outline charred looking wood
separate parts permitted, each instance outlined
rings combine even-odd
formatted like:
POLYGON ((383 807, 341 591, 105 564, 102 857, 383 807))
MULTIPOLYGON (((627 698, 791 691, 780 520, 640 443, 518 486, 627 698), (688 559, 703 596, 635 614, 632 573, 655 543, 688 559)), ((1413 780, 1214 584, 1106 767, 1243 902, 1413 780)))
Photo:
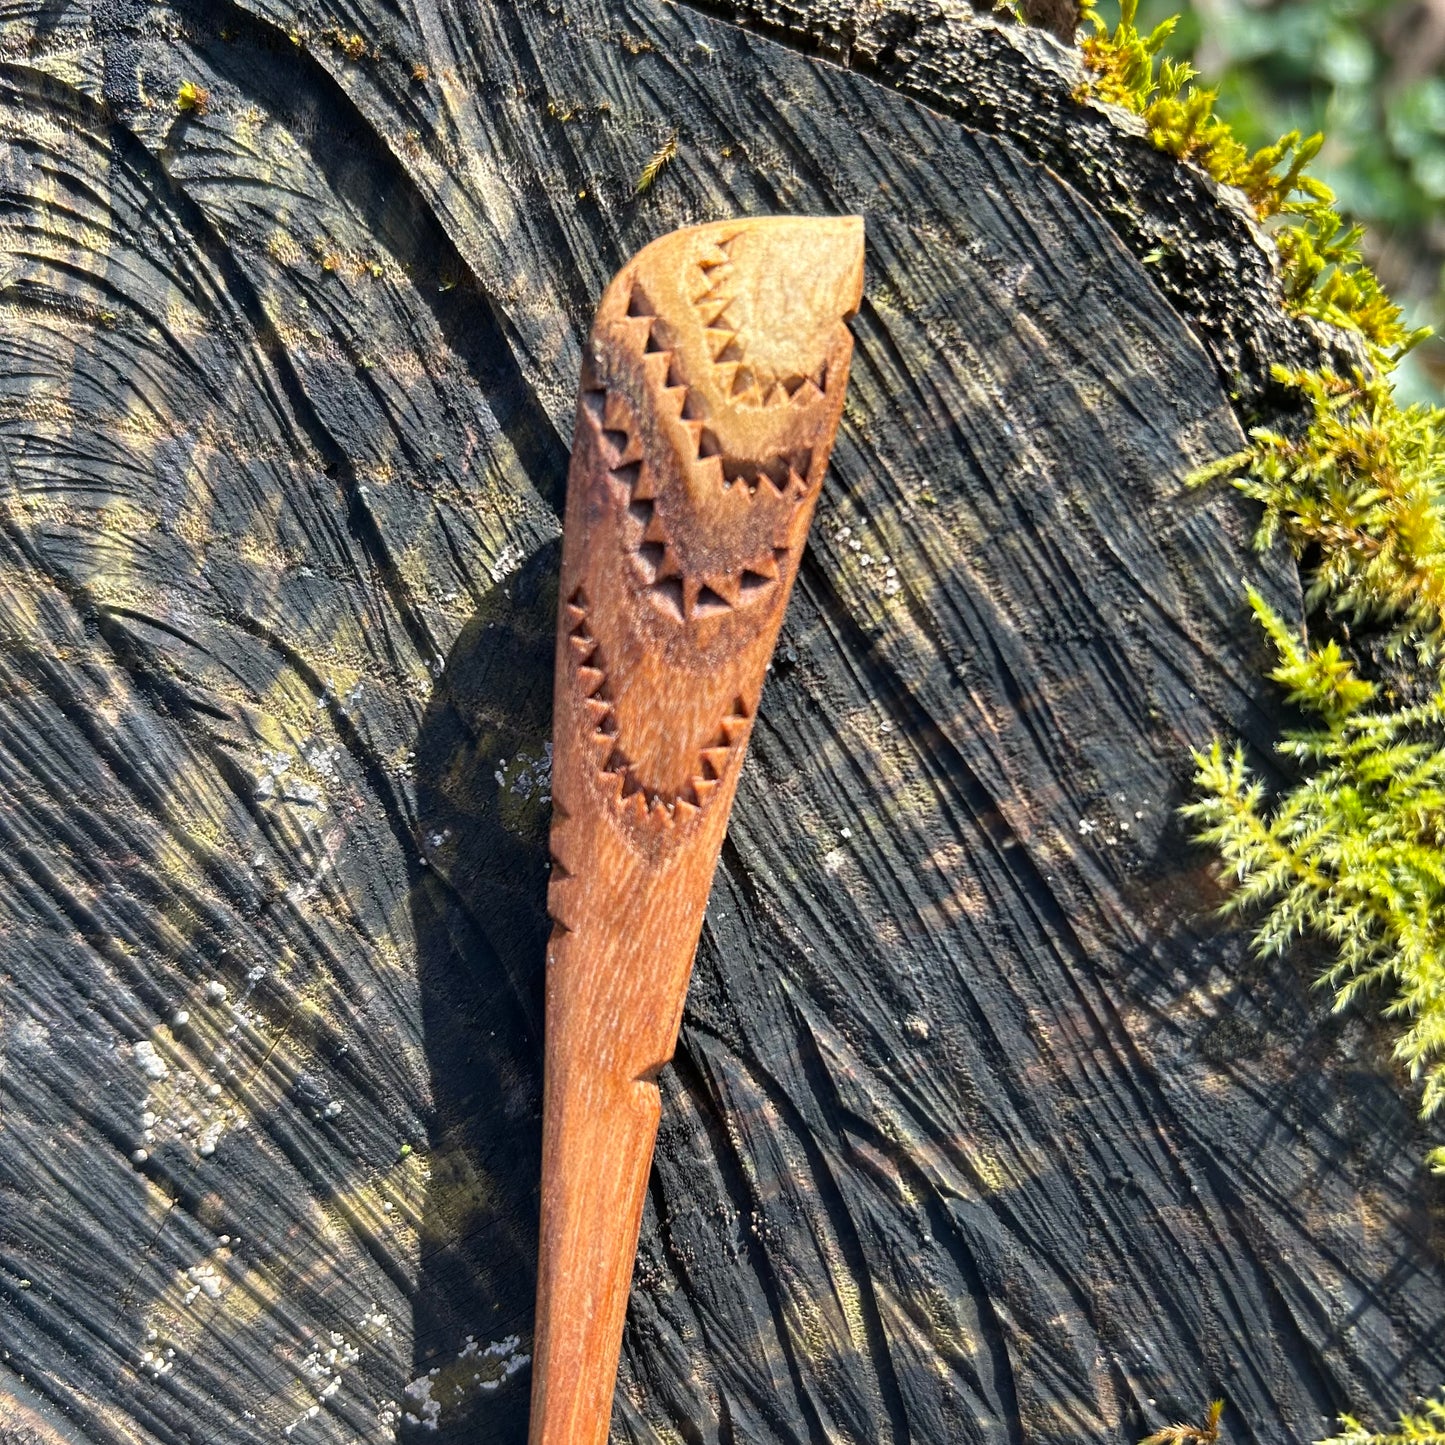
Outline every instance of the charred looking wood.
MULTIPOLYGON (((647 241, 678 226, 765 213, 866 214, 869 243, 847 408, 752 737, 703 933, 647 1196, 612 1431, 618 1441, 1133 1440, 1223 1394, 1236 1440, 1314 1439, 1341 1406, 1431 1391, 1445 1374, 1437 1192, 1415 1170, 1424 1147, 1379 1042, 1210 916, 1218 885, 1175 821, 1194 746, 1223 731, 1267 758, 1278 725, 1239 595, 1241 575, 1297 617, 1293 567, 1249 548, 1254 518, 1229 495, 1185 492, 1183 475, 1242 443, 1233 396, 1277 420, 1266 363, 1319 357, 1274 303, 1268 259, 1242 212, 1108 111, 1073 101, 1076 61, 1042 33, 922 7, 741 6, 769 35, 687 6, 599 0, 118 7, 61 0, 0 21, 0 630, 0 1041, 0 1430, 88 1442, 381 1440, 394 1430, 515 1445, 525 1439, 535 1279, 554 643, 566 453, 589 319, 606 282, 647 241), (677 154, 641 197, 636 177, 675 130, 677 154), (207 91, 204 115, 174 110, 182 80, 207 91)), ((733 479, 762 493, 781 477, 761 467, 733 479)))

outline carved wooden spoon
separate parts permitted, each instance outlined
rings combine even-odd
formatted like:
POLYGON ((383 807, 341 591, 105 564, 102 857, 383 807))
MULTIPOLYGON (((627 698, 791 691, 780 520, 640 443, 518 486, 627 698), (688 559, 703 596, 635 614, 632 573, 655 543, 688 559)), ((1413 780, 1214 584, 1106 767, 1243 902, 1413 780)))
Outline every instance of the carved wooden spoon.
POLYGON ((774 218, 713 224, 674 232, 644 247, 612 281, 601 300, 583 369, 566 508, 555 689, 552 855, 540 1253, 530 1445, 600 1445, 606 1438, 645 1187, 661 1108, 655 1076, 672 1055, 706 902, 753 719, 842 410, 852 345, 844 320, 860 303, 863 268, 862 219, 774 218))

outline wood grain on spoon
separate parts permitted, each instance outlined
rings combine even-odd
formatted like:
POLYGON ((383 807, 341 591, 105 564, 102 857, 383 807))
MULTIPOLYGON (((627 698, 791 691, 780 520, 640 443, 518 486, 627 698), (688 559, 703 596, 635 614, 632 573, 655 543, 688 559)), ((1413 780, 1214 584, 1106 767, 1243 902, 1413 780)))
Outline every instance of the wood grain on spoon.
POLYGON ((611 282, 600 303, 583 369, 566 510, 555 685, 552 859, 540 1251, 531 1445, 595 1445, 606 1438, 644 1192, 661 1108, 655 1078, 673 1051, 709 889, 755 712, 841 414, 853 342, 844 323, 860 302, 863 268, 862 219, 775 218, 714 224, 674 232, 645 247, 611 282))

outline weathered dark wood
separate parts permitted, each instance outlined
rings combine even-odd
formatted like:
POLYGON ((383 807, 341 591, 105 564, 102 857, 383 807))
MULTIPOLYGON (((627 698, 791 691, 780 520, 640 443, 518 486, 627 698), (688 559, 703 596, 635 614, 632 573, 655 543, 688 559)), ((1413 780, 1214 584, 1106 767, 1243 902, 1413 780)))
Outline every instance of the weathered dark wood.
POLYGON ((1312 341, 1281 320, 1245 218, 1099 108, 1074 107, 1072 61, 1048 41, 947 12, 877 7, 884 42, 839 4, 794 4, 766 18, 783 44, 686 6, 656 3, 176 4, 12 0, 0 27, 0 488, 0 914, 4 919, 0 1117, 0 1365, 25 1392, 0 1408, 0 1432, 87 1441, 379 1441, 409 1413, 453 1439, 522 1441, 534 1272, 551 665, 559 512, 581 338, 604 280, 641 244, 676 225, 756 211, 864 212, 871 246, 849 406, 739 790, 664 1107, 613 1431, 633 1442, 1125 1440, 1222 1392, 1233 1440, 1311 1439, 1341 1405, 1396 1401, 1445 1377, 1439 1195, 1383 1042, 1307 988, 1308 968, 1263 967, 1205 917, 1216 886, 1173 820, 1195 744, 1224 729, 1264 747, 1278 722, 1238 593, 1241 573, 1297 609, 1291 569, 1247 550, 1252 518, 1229 496, 1182 493, 1188 468, 1239 443, 1228 389, 1269 408, 1261 366, 1312 341), (1181 262, 1143 265, 1143 236, 1172 225, 1181 262), (642 197, 635 178, 674 129, 678 155, 642 197), (183 79, 210 92, 206 115, 175 112, 183 79))

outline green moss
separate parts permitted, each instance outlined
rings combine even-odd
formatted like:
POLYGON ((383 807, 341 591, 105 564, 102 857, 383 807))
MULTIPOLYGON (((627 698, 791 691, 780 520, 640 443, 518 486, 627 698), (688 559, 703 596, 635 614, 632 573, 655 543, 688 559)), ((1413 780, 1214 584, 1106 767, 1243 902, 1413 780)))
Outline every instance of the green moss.
POLYGON ((1276 367, 1274 379, 1299 392, 1309 405, 1310 421, 1301 434, 1293 437, 1263 428, 1252 431, 1250 449, 1208 467, 1191 479, 1195 485, 1225 477, 1265 509, 1256 540, 1262 550, 1283 536, 1297 557, 1317 558, 1307 578, 1306 603, 1309 611, 1383 629, 1387 650, 1395 656, 1407 648, 1420 665, 1439 660, 1445 647, 1445 411, 1422 405, 1400 408, 1385 373, 1364 370, 1351 379, 1276 367))
MULTIPOLYGON (((1393 664, 1390 687, 1363 678, 1337 639, 1318 645, 1299 640, 1252 592, 1250 600, 1278 655, 1271 677, 1319 726, 1287 734, 1276 747, 1290 763, 1297 781, 1272 801, 1248 774, 1240 747, 1227 751, 1219 741, 1195 758, 1201 800, 1184 809, 1238 880, 1227 909, 1264 908, 1254 945, 1263 954, 1280 954, 1304 932, 1329 940, 1336 958, 1323 977, 1341 1009, 1372 988, 1386 991, 1385 1015, 1397 1023, 1395 1053, 1422 1088, 1421 1112, 1428 1119, 1445 1103, 1445 624, 1445 412, 1425 406, 1399 407, 1385 372, 1364 370, 1353 378, 1277 370, 1276 377, 1307 400, 1311 419, 1296 437, 1256 428, 1248 450, 1208 467, 1193 479, 1198 484, 1225 477, 1264 508, 1255 542, 1263 548, 1283 537, 1304 566, 1306 610, 1316 629, 1369 638, 1393 664)), ((1445 1147, 1428 1155, 1433 1168, 1445 1173, 1445 1147)))
MULTIPOLYGON (((1293 134, 1251 153, 1214 112, 1215 92, 1195 86, 1191 67, 1159 57, 1173 20, 1144 35, 1135 28, 1136 0, 1120 0, 1120 22, 1110 31, 1089 0, 1084 56, 1092 73, 1089 96, 1122 105, 1143 119, 1152 143, 1243 193, 1279 248, 1285 306, 1363 338, 1365 363, 1353 377, 1275 369, 1275 379, 1300 395, 1308 419, 1294 435, 1256 428, 1248 449, 1202 470, 1194 484, 1226 479, 1264 508, 1255 542, 1263 549, 1283 538, 1305 568, 1306 608, 1314 628, 1371 638, 1395 667, 1392 689, 1359 675, 1363 662, 1333 638, 1320 645, 1298 637, 1251 591, 1250 604, 1278 654, 1271 677, 1316 725, 1287 734, 1277 745, 1297 780, 1274 800, 1248 771, 1242 750, 1217 741, 1195 757, 1199 799, 1183 810, 1237 880, 1225 909, 1263 911, 1253 941, 1261 954, 1280 954, 1306 932, 1330 941, 1336 958, 1323 977, 1341 1009, 1370 989, 1386 991, 1385 1015, 1398 1022, 1395 1053, 1422 1088, 1421 1114, 1432 1117, 1445 1103, 1445 658, 1445 411, 1396 403, 1390 375, 1401 357, 1428 332, 1410 331, 1359 253, 1360 231, 1344 227, 1328 189, 1306 172, 1322 141, 1293 134)), ((1445 1149, 1436 1149, 1429 1161, 1445 1172, 1445 1149)))
MULTIPOLYGON (((1344 226, 1328 188, 1306 172, 1322 141, 1293 133, 1251 152, 1214 112, 1215 92, 1195 85, 1191 66, 1159 57, 1175 19, 1143 35, 1136 27, 1137 0, 1123 0, 1113 31, 1085 0, 1083 55, 1093 77, 1080 97, 1117 103, 1142 118, 1152 144, 1242 192, 1272 236, 1280 257, 1284 307, 1361 337, 1365 362, 1352 377, 1275 368, 1275 381, 1299 393, 1307 420, 1292 434, 1256 428, 1247 449, 1200 471, 1194 485, 1227 480, 1264 509, 1255 542, 1263 549, 1283 538, 1303 567, 1308 624, 1326 640, 1297 636, 1252 588, 1248 599, 1276 654, 1270 677, 1311 722, 1276 743, 1296 780, 1275 799, 1250 772, 1241 745, 1220 741, 1195 754, 1197 799, 1181 810, 1201 841, 1216 847, 1235 884, 1223 911, 1261 913, 1252 942, 1261 955, 1281 955, 1305 933, 1327 940, 1335 954, 1321 979, 1342 1009, 1367 992, 1384 996, 1383 1013, 1396 1024, 1395 1054, 1421 1089, 1420 1110, 1426 1119, 1445 1111, 1445 411, 1396 403, 1393 368, 1429 330, 1411 331, 1360 255, 1361 230, 1344 226), (1384 655, 1379 680, 1362 675, 1371 650, 1384 655), (1371 646, 1353 657, 1348 649, 1363 639, 1371 646)), ((1328 1445, 1445 1444, 1444 1390, 1392 1433, 1374 1434, 1349 1415, 1328 1445)), ((1445 1147, 1426 1156, 1434 1171, 1445 1173, 1445 1147)), ((1170 1427, 1150 1440, 1181 1439, 1190 1427, 1170 1427)))
POLYGON ((676 157, 678 150, 678 133, 674 130, 645 164, 636 182, 634 194, 640 196, 650 189, 660 174, 676 157))
POLYGON ((1420 1413, 1401 1415, 1397 1432, 1373 1433, 1353 1416, 1340 1416, 1341 1433, 1318 1445, 1445 1445, 1445 1390, 1436 1399, 1424 1401, 1420 1413))
POLYGON ((175 103, 177 111, 199 117, 207 113, 210 101, 210 94, 205 88, 190 80, 184 80, 179 84, 175 103))
POLYGON ((1093 77, 1084 88, 1085 96, 1121 105, 1142 119, 1152 144, 1244 193, 1260 221, 1273 222, 1272 233, 1280 256, 1286 308, 1297 314, 1306 314, 1359 333, 1379 359, 1389 366, 1430 332, 1405 328, 1400 308, 1390 301, 1359 252, 1360 230, 1346 227, 1335 209, 1333 192, 1306 170, 1321 148, 1322 136, 1290 132, 1275 143, 1251 152, 1215 112, 1216 91, 1195 84, 1196 73, 1188 63, 1160 57, 1162 49, 1178 20, 1173 16, 1145 35, 1135 27, 1138 0, 1120 0, 1119 21, 1111 31, 1098 13, 1097 0, 1085 0, 1083 18, 1090 31, 1080 46, 1093 77))
POLYGON ((1330 940, 1336 957, 1324 976, 1342 1009, 1372 986, 1389 992, 1384 1012, 1401 1023, 1394 1050, 1413 1078, 1423 1082, 1422 1113, 1428 1117, 1445 1105, 1445 721, 1445 684, 1413 706, 1381 706, 1379 686, 1360 678, 1335 641, 1315 648, 1302 644, 1253 591, 1250 604, 1276 647, 1279 662, 1270 675, 1317 725, 1287 733, 1276 747, 1302 774, 1298 783, 1267 806, 1263 785, 1249 774, 1241 745, 1228 749, 1218 740, 1195 757, 1201 799, 1183 808, 1201 840, 1217 848, 1236 883, 1225 910, 1264 909, 1253 943, 1260 955, 1281 955, 1304 933, 1330 940))

